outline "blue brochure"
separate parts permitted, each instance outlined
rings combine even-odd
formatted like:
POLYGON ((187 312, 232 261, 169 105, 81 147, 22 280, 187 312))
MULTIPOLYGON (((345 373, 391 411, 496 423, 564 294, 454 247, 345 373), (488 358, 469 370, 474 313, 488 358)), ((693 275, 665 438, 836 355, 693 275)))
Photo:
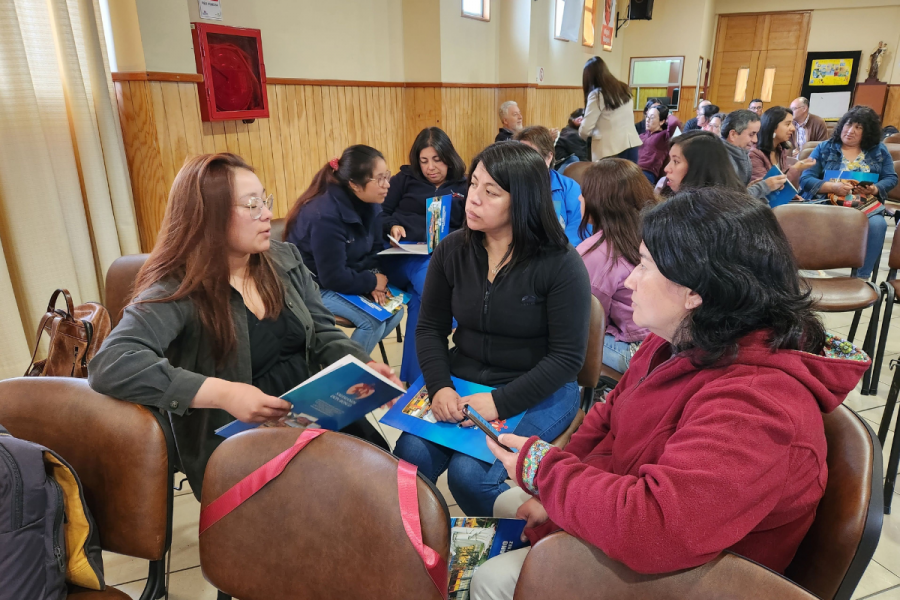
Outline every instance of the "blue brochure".
MULTIPOLYGON (((486 435, 476 427, 460 427, 455 423, 437 422, 431 412, 431 404, 423 377, 420 376, 390 410, 381 418, 380 422, 492 464, 496 459, 487 447, 486 435)), ((463 397, 481 392, 490 392, 492 388, 451 377, 458 394, 463 397)), ((491 421, 490 425, 495 429, 498 435, 513 432, 525 413, 524 412, 507 419, 491 421)))
POLYGON ((452 195, 446 195, 427 199, 426 220, 426 232, 428 253, 431 253, 440 241, 450 234, 450 215, 452 200, 452 195))
POLYGON ((476 569, 487 560, 503 553, 524 547, 525 543, 520 540, 526 521, 517 519, 481 518, 451 518, 449 577, 449 593, 448 600, 463 600, 469 598, 469 588, 471 579, 476 569))
POLYGON ((826 170, 824 176, 824 181, 847 180, 854 180, 860 183, 875 183, 878 181, 879 177, 878 173, 845 170, 841 171, 835 170, 826 170))
MULTIPOLYGON (((766 197, 771 208, 786 204, 792 200, 799 192, 788 179, 781 189, 770 193, 766 197)), ((773 166, 765 175, 764 180, 784 174, 777 166, 773 166)))
POLYGON ((406 293, 393 286, 388 285, 388 289, 390 296, 387 303, 383 306, 366 296, 358 295, 337 294, 379 320, 383 322, 400 310, 403 305, 408 303, 410 296, 406 293))
MULTIPOLYGON (((283 426, 301 428, 322 428, 330 430, 339 430, 399 396, 403 390, 351 355, 348 355, 281 396, 293 404, 290 414, 278 421, 262 424, 266 426, 283 426)), ((248 423, 234 421, 216 430, 216 434, 226 438, 241 432, 258 427, 260 423, 248 423)))

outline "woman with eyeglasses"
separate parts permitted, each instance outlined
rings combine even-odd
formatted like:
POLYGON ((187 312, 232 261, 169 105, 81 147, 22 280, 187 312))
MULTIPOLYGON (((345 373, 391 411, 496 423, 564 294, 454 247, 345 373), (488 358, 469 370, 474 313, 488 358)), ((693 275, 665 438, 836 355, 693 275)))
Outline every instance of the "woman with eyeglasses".
MULTIPOLYGON (((367 363, 369 354, 346 337, 322 302, 314 281, 295 246, 270 239, 272 199, 250 166, 234 154, 198 155, 187 162, 174 180, 156 245, 137 277, 132 302, 124 309, 122 317, 88 367, 88 383, 95 391, 163 411, 170 419, 181 463, 198 500, 207 461, 222 439, 214 431, 236 419, 246 422, 274 421, 286 415, 292 405, 278 397, 320 369, 350 354, 367 363)), ((387 443, 364 418, 343 429, 387 449, 387 443)), ((370 366, 387 377, 394 376, 389 366, 371 362, 370 366)))
POLYGON ((383 249, 382 239, 381 208, 389 190, 391 174, 381 152, 364 144, 346 148, 341 157, 333 159, 316 174, 307 190, 296 201, 286 217, 285 240, 298 246, 304 262, 319 283, 324 304, 333 314, 350 320, 355 326, 351 339, 360 344, 367 353, 371 353, 379 342, 399 325, 403 316, 403 307, 383 322, 343 297, 358 295, 369 297, 383 306, 388 298, 388 278, 379 268, 378 252, 383 249))

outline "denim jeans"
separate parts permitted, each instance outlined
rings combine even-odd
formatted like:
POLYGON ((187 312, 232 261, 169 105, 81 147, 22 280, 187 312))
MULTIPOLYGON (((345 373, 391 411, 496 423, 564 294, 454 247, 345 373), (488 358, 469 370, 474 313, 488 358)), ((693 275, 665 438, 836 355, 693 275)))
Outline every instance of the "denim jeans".
POLYGON ((868 231, 865 260, 863 266, 857 272, 857 276, 864 279, 869 279, 871 276, 876 263, 882 253, 887 227, 884 210, 880 210, 868 215, 868 231))
POLYGON ((610 334, 606 334, 604 340, 603 358, 602 359, 603 364, 620 373, 624 373, 627 369, 634 353, 631 348, 632 344, 627 342, 618 341, 610 334))
POLYGON ((383 322, 353 304, 335 292, 322 289, 321 294, 323 303, 333 314, 348 319, 357 327, 351 334, 351 339, 363 347, 366 353, 370 354, 381 340, 393 331, 400 323, 403 317, 403 308, 383 322))
POLYGON ((400 380, 410 384, 416 381, 421 374, 416 354, 415 333, 427 269, 430 261, 431 256, 405 256, 390 255, 381 257, 380 265, 390 284, 402 289, 411 295, 406 308, 407 312, 406 333, 404 340, 401 368, 399 376, 400 380))
MULTIPOLYGON (((492 516, 495 499, 510 486, 506 482, 508 475, 501 461, 495 461, 491 464, 433 443, 411 434, 403 433, 397 441, 394 451, 396 456, 417 466, 420 471, 434 483, 446 469, 450 491, 462 511, 469 516, 492 516)), ((528 437, 535 435, 547 441, 551 441, 563 432, 572 421, 579 407, 579 391, 576 383, 572 382, 565 385, 539 404, 527 410, 514 432, 517 435, 528 437)))

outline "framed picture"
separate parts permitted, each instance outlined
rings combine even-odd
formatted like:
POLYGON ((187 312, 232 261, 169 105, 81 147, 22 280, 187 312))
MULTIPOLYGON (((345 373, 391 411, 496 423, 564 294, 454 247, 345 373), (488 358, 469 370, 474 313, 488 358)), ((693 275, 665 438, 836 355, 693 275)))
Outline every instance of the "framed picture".
POLYGON ((809 99, 813 93, 823 93, 853 91, 856 85, 861 55, 861 51, 820 52, 807 52, 805 73, 802 82, 801 95, 809 99))
POLYGON ((269 117, 265 70, 260 30, 256 29, 239 28, 203 23, 192 23, 192 33, 197 70, 204 78, 198 85, 202 121, 212 121, 239 120, 269 117))

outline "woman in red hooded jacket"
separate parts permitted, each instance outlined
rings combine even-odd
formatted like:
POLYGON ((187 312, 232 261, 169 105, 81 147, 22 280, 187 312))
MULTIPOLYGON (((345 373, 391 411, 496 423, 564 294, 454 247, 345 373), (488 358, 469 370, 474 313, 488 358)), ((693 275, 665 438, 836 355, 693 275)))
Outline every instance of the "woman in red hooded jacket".
MULTIPOLYGON (((519 453, 506 452, 488 439, 489 446, 520 486, 504 493, 495 504, 495 516, 507 516, 504 506, 519 506, 515 516, 528 520, 525 532, 532 543, 559 528, 596 546, 612 558, 641 573, 665 573, 703 565, 727 549, 783 573, 810 526, 827 481, 826 443, 821 415, 836 409, 869 366, 868 358, 849 343, 827 335, 800 280, 790 247, 771 210, 743 193, 719 188, 685 190, 649 211, 644 218, 640 262, 624 284, 633 291, 634 323, 651 331, 606 403, 595 405, 563 451, 537 439, 504 434, 499 440, 519 453)), ((527 548, 500 555, 478 568, 472 582, 472 599, 511 598, 527 548)))

